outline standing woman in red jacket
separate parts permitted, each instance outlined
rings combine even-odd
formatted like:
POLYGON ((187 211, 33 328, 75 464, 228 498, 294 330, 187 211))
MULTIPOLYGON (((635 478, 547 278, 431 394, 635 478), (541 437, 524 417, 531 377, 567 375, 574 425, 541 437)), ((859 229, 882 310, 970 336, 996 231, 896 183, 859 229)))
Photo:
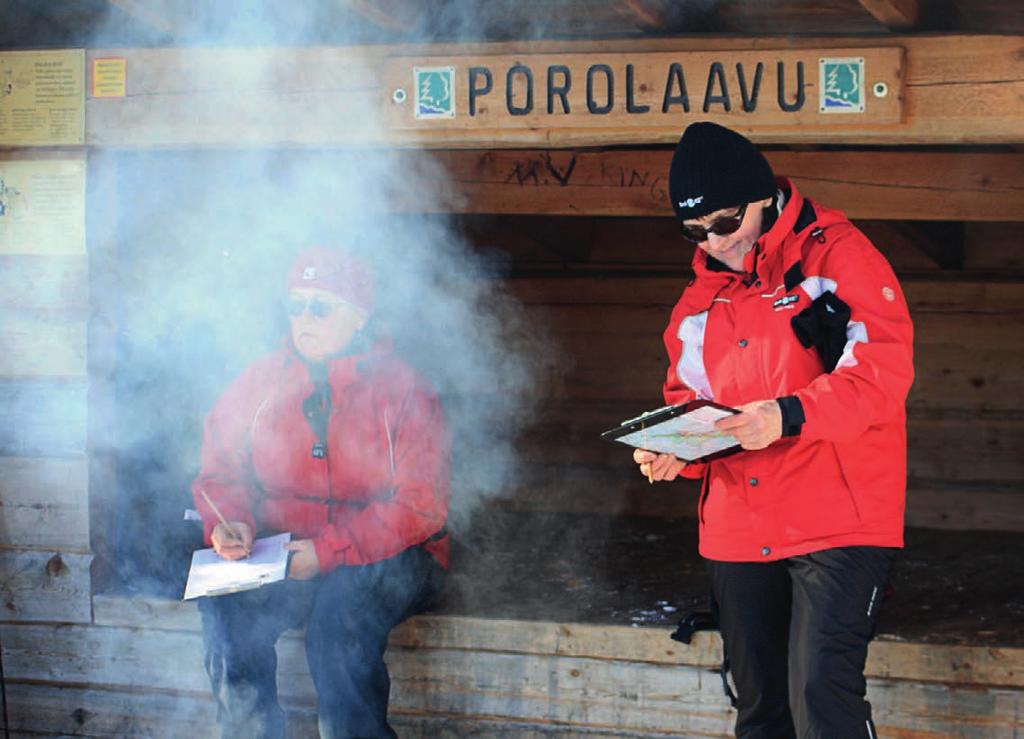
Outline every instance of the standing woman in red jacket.
POLYGON ((895 550, 902 547, 906 468, 906 397, 913 380, 912 326, 904 296, 890 266, 864 235, 840 213, 804 198, 789 179, 775 178, 766 159, 743 135, 704 121, 688 126, 676 148, 669 175, 670 196, 685 238, 696 245, 693 261, 695 276, 675 306, 664 339, 670 362, 663 391, 666 403, 677 404, 703 397, 741 410, 717 425, 737 437, 743 451, 705 464, 685 464, 673 456, 637 450, 633 458, 652 479, 698 478, 703 481, 698 507, 701 555, 707 560, 724 643, 737 689, 737 737, 876 737, 862 672, 895 550))
POLYGON ((438 595, 449 560, 449 541, 445 531, 450 485, 450 449, 439 401, 427 383, 393 354, 388 340, 373 327, 374 281, 366 263, 351 254, 319 247, 299 253, 288 275, 286 308, 291 332, 279 350, 253 363, 223 392, 206 420, 200 472, 193 485, 193 497, 204 521, 206 540, 227 560, 245 556, 255 535, 291 532, 289 579, 254 590, 200 600, 207 668, 225 737, 284 737, 285 719, 277 699, 275 641, 285 630, 304 626, 307 658, 318 697, 321 737, 395 737, 386 717, 390 682, 383 656, 391 628, 428 605, 438 595), (208 496, 235 532, 227 531, 206 501, 208 496))

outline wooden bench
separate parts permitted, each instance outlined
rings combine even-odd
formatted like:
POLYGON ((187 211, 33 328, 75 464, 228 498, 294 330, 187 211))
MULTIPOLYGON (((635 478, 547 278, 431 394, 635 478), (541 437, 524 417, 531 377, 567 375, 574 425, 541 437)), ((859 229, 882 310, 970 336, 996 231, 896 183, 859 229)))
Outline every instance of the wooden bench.
MULTIPOLYGON (((735 716, 725 700, 717 670, 721 658, 718 633, 700 632, 689 646, 668 639, 679 612, 701 602, 704 576, 693 546, 692 521, 528 514, 486 510, 460 536, 448 592, 437 610, 411 619, 394 631, 387 658, 392 672, 392 721, 402 736, 605 736, 610 737, 729 736, 735 716)), ((1024 641, 1011 574, 1019 571, 1024 548, 1012 533, 911 530, 895 582, 897 590, 868 657, 869 695, 882 737, 1013 737, 1024 731, 1024 641), (943 610, 942 600, 965 599, 958 609, 943 610)), ((203 669, 199 617, 194 605, 164 598, 95 595, 91 624, 0 624, 13 730, 26 734, 110 736, 215 736, 215 711, 203 669)), ((296 736, 315 736, 315 695, 306 665, 300 632, 288 632, 279 643, 279 688, 296 736)))

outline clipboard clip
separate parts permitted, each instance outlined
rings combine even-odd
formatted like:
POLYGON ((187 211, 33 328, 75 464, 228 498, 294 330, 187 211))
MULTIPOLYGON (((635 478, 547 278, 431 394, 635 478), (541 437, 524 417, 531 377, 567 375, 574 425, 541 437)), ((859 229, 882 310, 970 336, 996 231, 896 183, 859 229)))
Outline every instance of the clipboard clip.
POLYGON ((646 411, 635 417, 621 422, 619 426, 624 426, 633 424, 655 414, 660 413, 676 406, 669 404, 656 409, 646 411))

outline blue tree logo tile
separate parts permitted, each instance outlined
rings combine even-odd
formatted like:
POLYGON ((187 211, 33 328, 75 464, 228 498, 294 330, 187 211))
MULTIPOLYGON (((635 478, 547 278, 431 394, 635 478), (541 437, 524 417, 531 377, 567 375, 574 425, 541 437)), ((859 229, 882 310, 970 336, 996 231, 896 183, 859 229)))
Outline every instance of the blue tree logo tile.
POLYGON ((819 86, 820 92, 819 113, 863 113, 865 109, 864 83, 865 75, 863 58, 820 58, 819 63, 819 86))
POLYGON ((414 68, 415 114, 416 119, 449 118, 455 118, 455 108, 454 85, 455 71, 453 67, 438 67, 422 68, 414 68))

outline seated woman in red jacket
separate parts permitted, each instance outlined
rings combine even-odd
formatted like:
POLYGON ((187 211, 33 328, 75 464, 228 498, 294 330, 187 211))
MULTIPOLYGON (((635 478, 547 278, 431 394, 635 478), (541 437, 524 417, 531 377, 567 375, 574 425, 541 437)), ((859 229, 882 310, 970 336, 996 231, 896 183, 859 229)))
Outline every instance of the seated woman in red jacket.
POLYGON ((383 658, 389 630, 436 598, 448 565, 449 541, 445 532, 450 482, 450 446, 438 399, 425 381, 393 354, 388 340, 373 328, 374 281, 366 263, 351 254, 319 247, 298 254, 286 280, 290 335, 279 350, 253 363, 220 396, 206 422, 200 472, 193 485, 193 496, 204 521, 206 540, 227 560, 245 556, 255 535, 291 532, 289 579, 255 590, 200 600, 207 668, 225 737, 283 737, 285 717, 277 699, 275 641, 288 628, 305 627, 306 653, 318 698, 321 737, 393 737, 387 718, 389 678, 383 658), (207 503, 207 495, 234 530, 227 530, 207 503))
POLYGON ((663 337, 670 361, 663 391, 666 402, 677 405, 700 397, 736 407, 741 413, 719 421, 718 428, 735 436, 744 451, 705 463, 685 464, 674 456, 637 450, 633 458, 652 481, 689 477, 703 480, 698 507, 701 555, 707 560, 724 643, 738 692, 737 737, 875 737, 863 669, 894 552, 902 546, 906 472, 906 398, 914 376, 912 357, 913 327, 899 282, 883 256, 842 213, 805 198, 788 178, 775 178, 767 160, 744 136, 715 124, 700 121, 686 128, 670 164, 669 191, 684 237, 694 245, 693 278, 675 306, 663 337))

